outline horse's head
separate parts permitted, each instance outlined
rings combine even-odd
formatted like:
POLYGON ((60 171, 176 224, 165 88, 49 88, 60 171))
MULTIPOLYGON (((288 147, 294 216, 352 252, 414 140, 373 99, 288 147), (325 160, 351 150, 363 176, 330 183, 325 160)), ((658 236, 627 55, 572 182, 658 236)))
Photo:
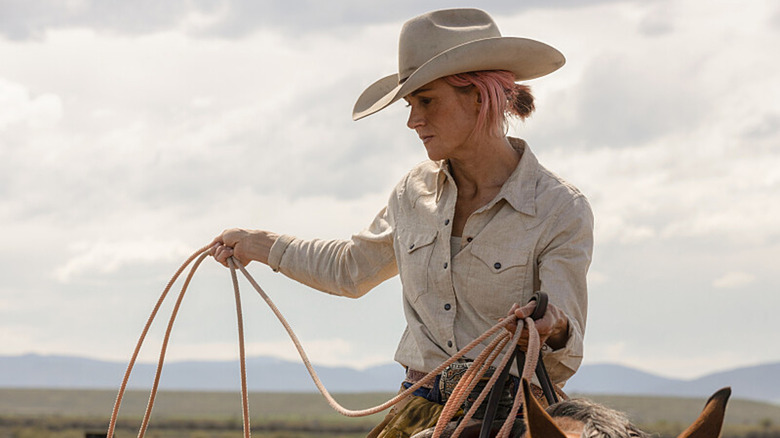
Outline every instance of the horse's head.
MULTIPOLYGON (((585 429, 594 429, 603 431, 590 436, 621 438, 644 437, 648 435, 634 427, 622 414, 600 405, 585 401, 565 401, 549 407, 550 414, 542 408, 531 394, 527 380, 523 379, 525 416, 527 424, 526 438, 580 438, 585 429)), ((719 436, 724 418, 727 401, 731 393, 730 388, 723 388, 710 397, 701 413, 694 423, 685 430, 678 438, 715 438, 719 436)))

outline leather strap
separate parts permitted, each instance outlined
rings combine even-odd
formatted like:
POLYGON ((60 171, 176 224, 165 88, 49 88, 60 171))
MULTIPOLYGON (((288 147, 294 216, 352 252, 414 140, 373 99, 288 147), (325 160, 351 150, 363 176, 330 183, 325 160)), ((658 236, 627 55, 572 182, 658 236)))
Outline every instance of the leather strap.
MULTIPOLYGON (((488 403, 480 432, 480 438, 489 438, 492 424, 495 419, 499 401, 505 385, 513 362, 510 359, 502 371, 491 392, 488 399, 488 403)), ((541 350, 535 371, 543 392, 549 404, 558 403, 558 398, 543 362, 541 352, 541 350)), ((528 302, 536 301, 537 305, 530 317, 534 320, 540 320, 545 314, 549 299, 546 293, 538 291, 531 298, 528 302)), ((514 352, 517 369, 522 371, 525 361, 525 352, 518 346, 516 346, 514 352)))

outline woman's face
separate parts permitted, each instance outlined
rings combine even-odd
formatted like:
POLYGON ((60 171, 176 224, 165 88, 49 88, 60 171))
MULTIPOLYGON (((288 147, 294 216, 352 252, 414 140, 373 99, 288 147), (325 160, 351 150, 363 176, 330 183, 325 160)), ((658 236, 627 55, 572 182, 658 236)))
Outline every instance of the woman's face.
POLYGON ((465 92, 450 85, 442 78, 429 83, 404 97, 410 110, 407 126, 416 131, 423 143, 431 160, 458 158, 468 152, 469 146, 477 119, 479 108, 478 92, 475 87, 471 87, 465 92))

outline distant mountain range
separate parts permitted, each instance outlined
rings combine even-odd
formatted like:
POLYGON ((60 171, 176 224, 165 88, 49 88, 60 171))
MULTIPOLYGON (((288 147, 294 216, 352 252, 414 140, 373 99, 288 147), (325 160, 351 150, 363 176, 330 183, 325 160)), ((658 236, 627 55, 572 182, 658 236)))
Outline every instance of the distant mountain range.
POLYGON ((707 397, 718 389, 729 385, 732 389, 732 397, 737 398, 764 401, 780 405, 780 362, 753 366, 736 368, 731 370, 713 373, 694 379, 674 379, 659 376, 616 364, 599 364, 583 366, 567 384, 565 390, 569 393, 596 394, 672 396, 687 397, 707 397))
MULTIPOLYGON (((570 394, 656 395, 661 396, 707 397, 720 387, 731 386, 735 398, 749 399, 780 404, 780 363, 772 363, 715 373, 691 380, 665 378, 617 364, 584 365, 567 384, 565 390, 570 394)), ((119 388, 127 363, 102 361, 78 357, 37 355, 31 354, 18 356, 0 356, 0 388, 75 388, 94 389, 119 388)), ((175 390, 236 391, 240 388, 239 367, 237 361, 184 361, 165 363, 160 384, 161 389, 175 390)), ((392 392, 397 390, 404 373, 402 368, 394 362, 361 370, 347 367, 314 366, 324 384, 330 392, 392 392)), ((316 388, 302 363, 267 357, 247 358, 248 387, 252 391, 291 392, 315 392, 316 388)), ((138 363, 134 370, 128 386, 135 389, 152 387, 156 364, 138 363)))
MULTIPOLYGON (((0 356, 0 387, 11 388, 73 388, 94 389, 119 388, 127 368, 127 362, 111 362, 78 357, 29 354, 18 356, 0 356)), ((240 370, 238 361, 171 361, 164 364, 159 388, 169 390, 233 391, 240 389, 240 370)), ((302 363, 269 357, 247 357, 247 386, 250 391, 291 392, 317 392, 316 386, 302 363)), ((378 392, 397 391, 404 376, 404 369, 394 362, 361 370, 347 367, 314 366, 317 373, 329 392, 378 392)), ((153 383, 157 365, 149 363, 136 363, 128 385, 131 388, 150 388, 153 383)))

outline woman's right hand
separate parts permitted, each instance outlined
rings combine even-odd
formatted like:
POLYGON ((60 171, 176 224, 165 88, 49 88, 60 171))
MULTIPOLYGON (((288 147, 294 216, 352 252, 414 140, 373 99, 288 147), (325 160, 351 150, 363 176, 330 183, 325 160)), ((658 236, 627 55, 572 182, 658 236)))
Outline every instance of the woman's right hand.
MULTIPOLYGON (((554 350, 563 348, 568 340, 569 322, 568 318, 562 310, 552 304, 548 304, 545 314, 541 319, 535 321, 535 326, 537 330, 542 344, 547 344, 554 350)), ((513 314, 519 319, 524 319, 531 316, 535 308, 535 302, 531 302, 522 307, 516 303, 510 308, 509 315, 513 314)), ((529 337, 528 328, 524 325, 518 344, 524 349, 528 348, 529 337)), ((515 331, 517 324, 510 324, 507 328, 513 335, 515 331)))
POLYGON ((212 241, 210 254, 219 262, 224 265, 228 266, 227 260, 232 256, 244 265, 246 265, 252 261, 258 261, 268 265, 268 259, 272 245, 278 237, 278 235, 269 231, 259 230, 248 230, 233 228, 224 231, 212 241))

